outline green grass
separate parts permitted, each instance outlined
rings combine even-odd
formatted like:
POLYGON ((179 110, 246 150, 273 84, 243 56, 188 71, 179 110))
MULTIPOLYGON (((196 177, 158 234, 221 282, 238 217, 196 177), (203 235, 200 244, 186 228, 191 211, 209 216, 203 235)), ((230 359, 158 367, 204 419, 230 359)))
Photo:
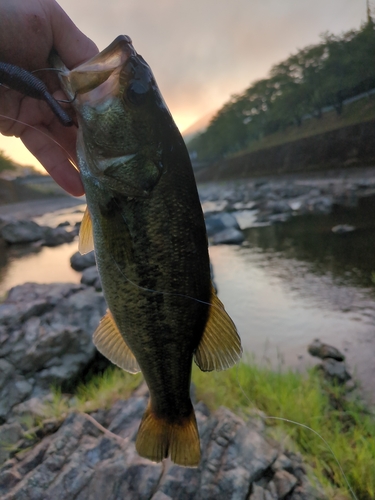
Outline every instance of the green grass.
MULTIPOLYGON (((257 366, 252 360, 224 372, 203 373, 194 364, 193 379, 198 400, 203 400, 212 411, 222 405, 227 407, 246 419, 250 415, 254 415, 254 409, 260 409, 266 416, 280 417, 291 420, 312 428, 329 443, 358 499, 375 498, 375 417, 353 396, 350 401, 346 399, 343 389, 326 383, 317 371, 312 370, 303 375, 290 371, 273 371, 267 367, 257 366)), ((314 474, 323 486, 328 497, 342 500, 351 498, 347 485, 338 465, 325 443, 312 431, 292 423, 266 418, 267 433, 288 450, 301 452, 305 460, 311 467, 314 474)), ((101 375, 93 377, 89 383, 79 386, 74 395, 63 395, 58 389, 54 390, 53 400, 45 406, 44 418, 61 418, 73 411, 89 413, 101 408, 110 408, 117 399, 126 399, 141 382, 143 377, 130 375, 117 368, 111 368, 101 375)))
MULTIPOLYGON (((251 362, 224 372, 205 374, 194 368, 193 379, 196 385, 198 398, 203 400, 212 409, 223 405, 244 416, 254 407, 264 412, 267 416, 280 417, 300 423, 311 428, 323 437, 331 447, 358 499, 375 498, 375 421, 358 400, 349 402, 344 397, 344 389, 327 384, 316 371, 310 371, 305 376, 291 371, 272 371, 266 367, 260 367, 251 362)), ((329 498, 338 498, 339 494, 346 496, 339 498, 351 498, 343 475, 335 459, 324 442, 313 432, 296 424, 270 419, 264 419, 272 436, 280 440, 280 434, 285 437, 286 443, 294 442, 297 448, 312 467, 315 475, 324 487, 329 498)))
POLYGON ((127 399, 131 394, 140 384, 143 379, 140 374, 132 375, 115 367, 107 369, 103 374, 96 375, 86 384, 79 385, 73 397, 62 394, 60 389, 55 387, 52 389, 53 397, 51 402, 46 403, 44 414, 45 418, 57 418, 72 411, 85 412, 89 413, 99 409, 107 409, 111 407, 116 400, 123 399, 127 399))
POLYGON ((285 130, 268 135, 257 141, 252 143, 249 147, 235 154, 234 156, 240 156, 247 153, 283 144, 289 142, 338 129, 340 128, 375 119, 375 95, 372 95, 367 98, 362 99, 344 106, 342 114, 339 117, 336 112, 332 111, 324 114, 320 119, 314 118, 304 121, 300 127, 296 125, 287 127, 285 130))

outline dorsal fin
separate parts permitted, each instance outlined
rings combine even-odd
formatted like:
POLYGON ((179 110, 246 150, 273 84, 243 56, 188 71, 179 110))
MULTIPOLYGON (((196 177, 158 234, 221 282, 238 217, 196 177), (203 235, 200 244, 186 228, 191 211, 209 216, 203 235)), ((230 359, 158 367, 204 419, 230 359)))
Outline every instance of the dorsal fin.
POLYGON ((79 242, 78 246, 79 252, 83 255, 88 253, 94 250, 93 232, 92 223, 91 217, 87 207, 86 207, 83 218, 81 224, 79 234, 79 242))
POLYGON ((99 325, 93 335, 93 341, 98 350, 113 363, 128 372, 133 374, 138 373, 140 369, 135 357, 130 349, 127 345, 116 324, 109 309, 100 322, 99 325))
POLYGON ((242 355, 241 341, 236 328, 233 322, 225 310, 224 306, 218 298, 212 287, 211 301, 211 305, 207 322, 202 338, 194 354, 194 360, 198 366, 203 371, 224 370, 236 364, 242 355))

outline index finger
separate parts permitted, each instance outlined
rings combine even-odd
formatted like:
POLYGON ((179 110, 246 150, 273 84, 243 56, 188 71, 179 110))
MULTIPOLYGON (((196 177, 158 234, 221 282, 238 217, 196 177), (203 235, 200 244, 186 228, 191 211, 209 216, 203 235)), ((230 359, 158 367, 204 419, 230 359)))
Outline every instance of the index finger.
POLYGON ((21 136, 22 141, 32 154, 36 157, 51 176, 62 188, 74 196, 81 196, 84 192, 82 183, 79 172, 73 165, 70 159, 74 157, 75 131, 71 129, 64 129, 64 133, 69 134, 71 139, 69 142, 72 146, 70 151, 62 147, 50 134, 47 128, 40 127, 38 128, 34 127, 30 128, 26 127, 21 136))

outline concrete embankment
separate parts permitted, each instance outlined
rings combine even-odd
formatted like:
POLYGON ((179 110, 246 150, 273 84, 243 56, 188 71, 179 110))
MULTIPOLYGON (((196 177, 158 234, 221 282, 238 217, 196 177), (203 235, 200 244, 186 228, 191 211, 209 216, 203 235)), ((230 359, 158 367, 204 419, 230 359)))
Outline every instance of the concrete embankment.
POLYGON ((198 182, 273 175, 296 172, 319 171, 331 170, 337 168, 375 165, 375 120, 369 121, 345 127, 309 137, 222 160, 215 163, 206 168, 196 172, 196 177, 198 182))

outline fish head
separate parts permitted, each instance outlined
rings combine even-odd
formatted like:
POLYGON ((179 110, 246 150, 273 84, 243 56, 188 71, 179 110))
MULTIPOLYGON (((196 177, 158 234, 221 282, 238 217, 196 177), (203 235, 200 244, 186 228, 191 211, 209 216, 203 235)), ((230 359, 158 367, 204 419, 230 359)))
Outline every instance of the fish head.
POLYGON ((113 180, 126 182, 129 188, 118 186, 115 188, 128 194, 147 194, 157 182, 164 170, 163 153, 169 148, 171 134, 177 130, 169 111, 159 90, 152 72, 145 60, 135 50, 129 37, 120 36, 108 47, 88 61, 72 70, 68 70, 57 63, 60 70, 60 79, 64 90, 72 100, 72 105, 76 111, 79 128, 78 139, 78 154, 84 158, 89 174, 113 187, 113 180))

